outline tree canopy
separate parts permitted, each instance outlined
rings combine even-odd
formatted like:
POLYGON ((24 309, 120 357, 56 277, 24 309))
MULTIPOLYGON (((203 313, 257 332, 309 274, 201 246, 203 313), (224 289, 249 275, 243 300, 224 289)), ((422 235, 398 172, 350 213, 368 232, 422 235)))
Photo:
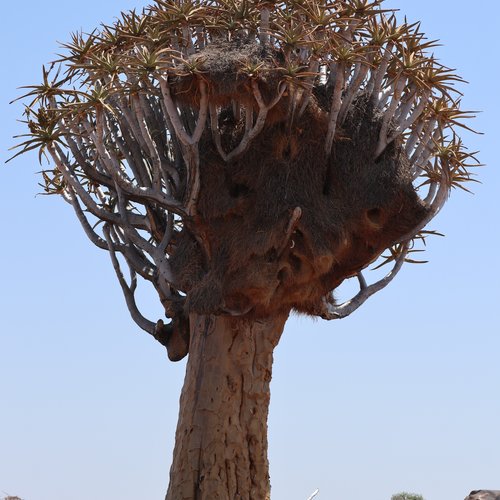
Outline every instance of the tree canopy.
MULTIPOLYGON (((141 12, 125 12, 112 26, 104 25, 90 34, 75 33, 59 59, 43 70, 42 84, 28 87, 25 96, 28 133, 15 156, 34 149, 53 164, 42 171, 44 193, 61 195, 72 206, 89 240, 109 253, 132 316, 138 325, 166 345, 172 332, 160 321, 147 319, 140 312, 134 298, 138 276, 152 284, 175 327, 184 332, 183 311, 216 314, 264 316, 288 308, 329 319, 343 318, 391 281, 428 233, 424 228, 445 204, 451 189, 471 180, 470 168, 478 164, 473 153, 467 151, 458 133, 472 113, 460 109, 460 94, 453 85, 462 79, 435 59, 431 51, 438 42, 427 39, 418 24, 398 23, 393 12, 384 9, 382 0, 247 1, 227 0, 159 0, 141 12), (392 269, 382 280, 368 285, 361 271, 385 252, 392 269), (331 292, 346 278, 358 276, 361 291, 345 304, 336 304, 331 292), (130 271, 130 280, 123 275, 124 264, 130 271)), ((185 355, 182 345, 178 354, 172 346, 172 359, 185 355)))

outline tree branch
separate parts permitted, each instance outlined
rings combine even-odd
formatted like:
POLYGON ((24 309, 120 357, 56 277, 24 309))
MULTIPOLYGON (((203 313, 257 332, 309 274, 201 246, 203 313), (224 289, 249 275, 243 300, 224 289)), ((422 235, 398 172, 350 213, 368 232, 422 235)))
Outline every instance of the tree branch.
POLYGON ((136 286, 136 275, 132 268, 129 266, 131 273, 131 285, 129 286, 126 281, 121 270, 120 265, 116 256, 114 245, 110 233, 109 227, 106 223, 103 230, 107 243, 109 252, 114 269, 121 287, 131 316, 139 327, 154 337, 156 323, 146 319, 140 312, 136 303, 134 294, 136 286))
POLYGON ((372 295, 386 287, 394 278, 400 270, 403 264, 409 249, 409 242, 406 242, 400 254, 395 261, 393 269, 382 279, 371 285, 367 286, 363 279, 360 283, 360 292, 351 299, 339 305, 332 304, 328 301, 328 297, 325 297, 322 304, 323 308, 321 313, 319 314, 322 318, 327 320, 340 319, 347 317, 360 307, 372 295))

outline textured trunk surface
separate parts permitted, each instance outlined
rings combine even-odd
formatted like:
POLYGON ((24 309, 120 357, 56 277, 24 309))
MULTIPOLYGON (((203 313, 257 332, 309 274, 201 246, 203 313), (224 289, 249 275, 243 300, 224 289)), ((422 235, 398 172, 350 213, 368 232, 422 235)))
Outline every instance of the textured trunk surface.
POLYGON ((166 500, 265 500, 270 498, 270 488, 267 452, 267 424, 273 351, 279 340, 286 320, 284 316, 250 322, 229 317, 192 315, 191 320, 191 340, 185 380, 180 401, 180 410, 174 454, 166 500))

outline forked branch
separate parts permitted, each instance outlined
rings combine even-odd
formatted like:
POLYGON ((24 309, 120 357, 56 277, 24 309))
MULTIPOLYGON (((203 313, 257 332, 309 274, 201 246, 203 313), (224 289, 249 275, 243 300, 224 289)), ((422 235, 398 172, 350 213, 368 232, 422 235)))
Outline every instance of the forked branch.
POLYGON ((135 300, 135 291, 137 283, 136 275, 131 266, 129 265, 131 276, 131 282, 129 286, 124 277, 117 257, 115 252, 115 248, 113 240, 111 236, 111 230, 109 225, 105 224, 103 231, 106 239, 111 260, 117 277, 123 292, 129 312, 132 318, 139 327, 154 337, 155 333, 155 328, 156 324, 146 318, 140 313, 135 300))
POLYGON ((360 291, 352 298, 339 305, 335 304, 330 296, 323 299, 321 314, 319 314, 322 318, 327 320, 340 319, 347 317, 360 307, 370 297, 387 286, 393 280, 400 270, 404 262, 409 250, 409 241, 402 246, 401 252, 395 260, 393 268, 385 277, 371 285, 367 286, 363 278, 360 279, 360 291))

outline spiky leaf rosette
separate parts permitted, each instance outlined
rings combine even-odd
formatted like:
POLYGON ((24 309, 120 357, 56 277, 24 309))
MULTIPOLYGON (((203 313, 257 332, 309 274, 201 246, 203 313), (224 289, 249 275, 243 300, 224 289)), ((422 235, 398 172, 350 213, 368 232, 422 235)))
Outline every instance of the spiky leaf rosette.
POLYGON ((382 0, 349 0, 345 1, 160 0, 140 13, 124 13, 116 23, 89 34, 75 34, 52 71, 44 70, 42 85, 28 87, 26 113, 29 132, 17 155, 35 148, 50 159, 54 167, 43 172, 44 187, 47 194, 60 194, 72 206, 90 241, 109 252, 134 321, 165 344, 172 332, 160 322, 148 321, 139 311, 134 298, 137 274, 155 287, 167 316, 180 323, 186 312, 263 316, 291 308, 330 319, 346 316, 393 279, 407 258, 415 239, 425 238, 424 226, 440 211, 452 188, 470 180, 469 168, 478 162, 465 149, 456 131, 471 114, 460 110, 460 96, 453 85, 462 80, 436 60, 430 51, 436 43, 425 38, 418 24, 398 24, 393 13, 382 8, 382 0), (389 248, 393 268, 385 278, 369 286, 360 272, 389 248), (344 304, 337 305, 330 294, 344 279, 358 275, 361 292, 344 304), (130 267, 131 280, 127 282, 122 273, 123 261, 130 267))

